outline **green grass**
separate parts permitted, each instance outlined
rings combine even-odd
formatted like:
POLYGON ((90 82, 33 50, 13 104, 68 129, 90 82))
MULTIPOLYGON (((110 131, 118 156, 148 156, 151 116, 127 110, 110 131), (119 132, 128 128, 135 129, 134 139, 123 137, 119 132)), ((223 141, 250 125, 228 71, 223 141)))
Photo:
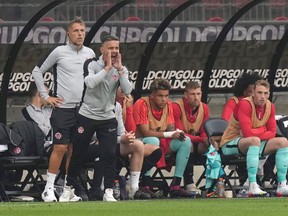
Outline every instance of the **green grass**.
POLYGON ((202 216, 210 215, 217 216, 225 216, 223 215, 236 216, 240 215, 249 216, 267 216, 279 216, 288 214, 288 198, 261 198, 239 199, 218 199, 185 199, 173 200, 167 199, 163 200, 143 201, 123 201, 115 203, 99 202, 58 203, 30 202, 20 202, 0 203, 0 215, 3 216, 35 216, 43 216, 47 215, 60 216, 80 216, 85 215, 89 216, 96 215, 102 216, 109 215, 115 216, 128 215, 138 216, 143 215, 155 216, 162 215, 169 216, 179 215, 202 216))

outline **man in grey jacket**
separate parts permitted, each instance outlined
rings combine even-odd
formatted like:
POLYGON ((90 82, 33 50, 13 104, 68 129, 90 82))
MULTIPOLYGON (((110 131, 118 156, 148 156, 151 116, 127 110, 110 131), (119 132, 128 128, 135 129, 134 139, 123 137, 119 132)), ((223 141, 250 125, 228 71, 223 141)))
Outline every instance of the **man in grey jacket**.
MULTIPOLYGON (((66 167, 68 167, 70 157, 71 157, 73 137, 75 133, 77 108, 81 100, 84 85, 83 68, 83 64, 87 59, 95 57, 95 54, 93 50, 87 47, 83 46, 85 35, 85 25, 81 18, 76 17, 76 19, 71 21, 68 27, 67 34, 69 40, 67 45, 60 46, 54 49, 43 62, 41 62, 33 69, 32 74, 41 96, 54 108, 50 120, 53 131, 53 151, 50 157, 47 178, 47 182, 41 198, 46 202, 52 202, 57 201, 54 192, 54 182, 60 166, 63 156, 67 151, 67 161, 66 167), (49 96, 46 88, 44 84, 43 74, 51 68, 53 68, 54 83, 53 96, 49 96)), ((79 201, 81 198, 74 195, 74 191, 72 191, 70 187, 65 187, 64 192, 58 200, 63 202, 72 201, 79 201)))
POLYGON ((114 178, 116 167, 116 160, 115 151, 117 143, 117 121, 115 117, 115 100, 117 88, 120 85, 124 93, 128 95, 132 90, 132 85, 128 78, 128 69, 122 65, 121 55, 119 51, 119 38, 109 35, 102 39, 102 42, 100 50, 102 54, 99 59, 96 61, 87 60, 84 64, 84 75, 87 69, 88 74, 84 80, 86 87, 81 106, 79 111, 76 138, 73 149, 73 152, 67 178, 67 185, 71 185, 75 187, 77 182, 78 182, 77 177, 82 164, 85 160, 85 155, 92 137, 95 132, 97 132, 97 139, 99 142, 100 160, 103 164, 104 174, 104 181, 105 193, 103 197, 103 201, 117 201, 113 196, 113 190, 114 178))

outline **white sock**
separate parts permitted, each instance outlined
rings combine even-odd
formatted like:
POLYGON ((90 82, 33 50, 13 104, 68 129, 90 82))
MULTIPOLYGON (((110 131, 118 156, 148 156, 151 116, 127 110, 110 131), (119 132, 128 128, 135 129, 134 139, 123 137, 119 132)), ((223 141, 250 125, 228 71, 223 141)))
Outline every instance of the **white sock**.
POLYGON ((130 189, 135 192, 139 189, 139 185, 140 171, 131 171, 130 174, 130 189))
POLYGON ((286 185, 286 181, 282 181, 284 182, 280 182, 279 181, 278 186, 285 186, 286 185))
POLYGON ((66 187, 67 185, 67 176, 66 174, 64 178, 64 182, 63 186, 66 187))
POLYGON ((48 172, 47 173, 47 180, 45 188, 54 188, 54 183, 56 178, 56 174, 48 172))

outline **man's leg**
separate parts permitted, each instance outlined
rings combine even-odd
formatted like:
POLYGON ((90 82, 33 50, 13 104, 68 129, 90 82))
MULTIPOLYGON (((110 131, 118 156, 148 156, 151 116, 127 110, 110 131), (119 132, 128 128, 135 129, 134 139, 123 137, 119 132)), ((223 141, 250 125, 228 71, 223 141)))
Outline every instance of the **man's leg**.
POLYGON ((151 182, 151 170, 154 165, 158 162, 161 157, 162 153, 162 151, 159 146, 160 145, 159 140, 157 137, 146 137, 142 140, 144 144, 144 158, 143 165, 141 173, 141 191, 142 191, 149 194, 152 198, 156 198, 156 196, 154 192, 150 190, 151 182))
POLYGON ((259 163, 260 152, 260 139, 257 137, 248 137, 246 138, 241 138, 238 143, 239 150, 244 154, 246 154, 246 164, 248 176, 249 184, 248 196, 250 197, 259 196, 266 196, 267 194, 268 193, 260 189, 259 184, 258 186, 256 177, 259 163))
POLYGON ((197 147, 198 143, 191 143, 191 149, 189 157, 183 176, 184 182, 184 186, 187 187, 187 185, 192 185, 194 182, 193 175, 194 177, 194 165, 196 154, 198 148, 197 147))
MULTIPOLYGON (((90 141, 94 133, 94 120, 92 120, 83 116, 79 115, 78 117, 78 121, 76 131, 76 133, 73 145, 73 150, 71 158, 69 165, 67 179, 67 186, 70 186, 67 188, 69 191, 72 185, 75 190, 76 195, 80 196, 83 200, 87 201, 88 197, 86 192, 83 186, 78 177, 80 174, 81 169, 83 164, 86 159, 86 153, 90 143, 90 141)), ((63 202, 67 200, 65 199, 64 194, 62 198, 63 202)))
POLYGON ((57 200, 54 193, 54 183, 62 161, 62 159, 67 150, 67 145, 55 144, 53 146, 53 150, 51 154, 49 159, 49 163, 47 175, 47 179, 44 191, 42 194, 42 199, 46 202, 56 202, 57 200))
POLYGON ((180 197, 178 196, 184 197, 188 197, 192 195, 179 187, 181 186, 180 185, 183 175, 185 169, 189 158, 191 146, 191 142, 189 138, 185 137, 187 138, 183 141, 181 141, 174 139, 171 141, 170 146, 171 150, 176 153, 175 171, 173 179, 170 188, 170 197, 180 197))
POLYGON ((288 140, 284 137, 277 137, 269 140, 268 140, 265 150, 264 148, 264 153, 267 154, 272 153, 276 151, 275 158, 276 166, 277 170, 277 174, 278 186, 276 191, 276 195, 279 196, 288 196, 288 188, 286 180, 287 173, 288 159, 288 140))
POLYGON ((69 142, 70 138, 70 131, 74 128, 76 123, 75 114, 75 109, 54 108, 50 120, 53 131, 52 139, 54 144, 52 152, 50 156, 48 172, 47 173, 47 182, 43 193, 42 194, 42 199, 46 202, 52 202, 57 200, 54 193, 54 184, 56 176, 59 171, 60 166, 64 155, 67 151, 67 146, 69 142))
POLYGON ((141 170, 143 164, 144 152, 144 144, 139 140, 135 140, 133 144, 132 145, 120 143, 120 153, 121 157, 131 155, 130 160, 130 181, 129 198, 132 199, 151 199, 150 195, 145 193, 141 191, 139 191, 139 181, 141 170))
POLYGON ((105 193, 103 197, 103 201, 116 201, 116 200, 113 196, 114 176, 115 178, 116 168, 116 154, 115 154, 117 143, 117 120, 114 118, 109 120, 97 121, 96 131, 99 144, 100 156, 100 160, 102 160, 104 171, 104 183, 105 193))
POLYGON ((103 200, 104 191, 101 188, 101 186, 104 174, 103 173, 103 165, 101 160, 100 159, 100 154, 99 145, 94 143, 89 145, 88 150, 86 155, 88 163, 89 162, 94 162, 94 164, 93 171, 94 171, 93 175, 93 179, 91 187, 89 190, 89 200, 93 201, 98 200, 103 200))

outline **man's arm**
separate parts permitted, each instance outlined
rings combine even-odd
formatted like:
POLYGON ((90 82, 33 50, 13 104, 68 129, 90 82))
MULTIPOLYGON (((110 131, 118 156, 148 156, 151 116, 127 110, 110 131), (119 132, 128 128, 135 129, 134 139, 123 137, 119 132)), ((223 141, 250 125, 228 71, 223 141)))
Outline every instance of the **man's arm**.
POLYGON ((88 70, 88 74, 84 79, 84 81, 87 87, 89 88, 93 88, 98 85, 104 80, 107 73, 107 72, 104 68, 104 62, 100 59, 97 61, 92 61, 88 59, 88 60, 84 63, 84 67, 88 67, 83 69, 86 70, 88 70), (89 61, 91 62, 88 65, 86 62, 90 62, 89 61))
POLYGON ((236 104, 236 103, 234 99, 230 98, 225 105, 222 113, 222 119, 227 120, 225 121, 229 121, 230 118, 233 113, 234 108, 235 110, 236 104))
POLYGON ((44 84, 44 81, 43 74, 50 69, 55 65, 58 59, 59 53, 57 48, 55 48, 48 56, 44 61, 42 64, 42 62, 35 66, 32 72, 32 75, 35 81, 38 91, 42 97, 46 100, 49 96, 46 88, 44 84))
POLYGON ((181 130, 183 130, 184 129, 182 124, 181 117, 182 113, 180 108, 178 104, 174 102, 175 103, 172 103, 173 110, 173 114, 175 123, 175 128, 177 128, 181 130))
MULTIPOLYGON (((238 106, 237 109, 237 116, 240 126, 243 137, 250 137, 254 136, 258 137, 262 140, 266 140, 275 137, 276 131, 276 120, 275 123, 275 132, 271 131, 267 131, 267 126, 268 125, 257 128, 252 128, 252 123, 251 116, 252 110, 251 106, 249 102, 244 100, 245 101, 240 101, 238 106)), ((273 112, 274 114, 274 120, 275 118, 275 110, 274 107, 271 111, 271 113, 269 121, 268 120, 270 129, 273 124, 273 118, 271 118, 273 112)))
POLYGON ((132 84, 129 80, 128 78, 129 76, 129 72, 126 67, 123 67, 123 71, 119 72, 119 77, 120 85, 122 90, 125 95, 129 95, 132 91, 132 84))
POLYGON ((121 106, 117 101, 116 103, 115 110, 115 114, 117 122, 118 122, 117 131, 117 141, 119 144, 121 140, 121 136, 125 134, 125 127, 123 121, 122 114, 122 110, 121 106))
MULTIPOLYGON (((165 132, 155 131, 150 129, 149 124, 148 115, 148 111, 146 102, 143 100, 139 99, 134 105, 134 113, 133 111, 135 123, 137 128, 143 136, 144 137, 149 137, 149 136, 161 138, 169 138, 182 139, 182 136, 180 131, 175 131, 174 122, 173 112, 174 111, 170 110, 171 112, 168 117, 167 115, 168 120, 168 124, 167 128, 165 132)), ((172 109, 172 105, 170 104, 171 107, 172 109)))
POLYGON ((274 104, 272 104, 271 108, 271 112, 268 120, 266 124, 266 127, 267 131, 263 134, 264 135, 259 138, 262 140, 267 140, 272 138, 276 136, 276 122, 275 115, 276 113, 274 104))

